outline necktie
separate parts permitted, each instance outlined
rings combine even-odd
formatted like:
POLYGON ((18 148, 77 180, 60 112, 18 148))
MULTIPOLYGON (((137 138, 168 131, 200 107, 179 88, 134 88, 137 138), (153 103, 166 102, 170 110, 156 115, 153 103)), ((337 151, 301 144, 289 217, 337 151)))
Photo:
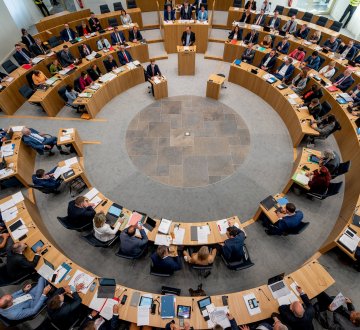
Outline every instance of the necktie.
POLYGON ((72 37, 69 29, 67 29, 68 34, 69 38, 69 41, 73 40, 72 39, 72 37))
POLYGON ((123 55, 127 63, 129 63, 129 61, 125 51, 124 50, 123 55))
POLYGON ((249 43, 251 43, 254 35, 251 35, 249 41, 249 43))
POLYGON ((155 73, 153 65, 152 68, 152 75, 155 76, 155 73))
POLYGON ((257 23, 256 21, 256 25, 259 25, 261 21, 262 17, 262 16, 261 14, 258 18, 257 23))
POLYGON ((346 78, 345 76, 343 77, 338 81, 337 80, 337 84, 341 84, 346 78))
POLYGON ((90 55, 90 52, 88 47, 86 45, 85 48, 85 53, 88 55, 90 55))
POLYGON ((25 54, 26 53, 21 50, 20 53, 25 59, 28 63, 30 61, 30 57, 25 54))
POLYGON ((39 47, 43 55, 44 53, 45 55, 45 50, 43 48, 41 44, 39 47))
POLYGON ((249 56, 250 52, 250 51, 251 50, 247 49, 246 55, 249 56))
POLYGON ((289 32, 292 26, 293 22, 291 20, 288 28, 287 31, 288 32, 289 32))
POLYGON ((30 45, 34 44, 33 43, 28 35, 26 35, 27 40, 28 38, 29 44, 30 45))

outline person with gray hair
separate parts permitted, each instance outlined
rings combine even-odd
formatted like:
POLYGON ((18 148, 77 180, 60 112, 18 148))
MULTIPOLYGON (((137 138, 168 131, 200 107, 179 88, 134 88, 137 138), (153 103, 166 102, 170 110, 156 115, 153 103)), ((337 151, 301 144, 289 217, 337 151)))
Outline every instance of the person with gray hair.
POLYGON ((323 155, 322 156, 319 163, 320 166, 325 166, 329 171, 331 175, 335 174, 340 164, 340 158, 338 154, 333 150, 329 149, 327 149, 323 151, 323 155))
MULTIPOLYGON (((274 313, 272 316, 274 322, 272 326, 270 323, 264 322, 260 323, 256 328, 253 329, 258 330, 288 330, 288 327, 282 323, 276 315, 279 315, 274 313)), ((245 325, 244 326, 240 326, 240 329, 243 330, 250 330, 249 326, 245 325)))

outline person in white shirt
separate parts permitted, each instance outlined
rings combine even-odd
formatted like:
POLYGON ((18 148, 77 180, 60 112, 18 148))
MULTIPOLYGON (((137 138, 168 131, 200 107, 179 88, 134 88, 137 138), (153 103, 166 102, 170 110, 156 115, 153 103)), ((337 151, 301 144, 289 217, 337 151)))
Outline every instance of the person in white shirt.
POLYGON ((119 230, 120 227, 124 219, 122 218, 118 220, 114 228, 110 228, 112 227, 110 225, 106 223, 106 215, 102 212, 96 214, 93 220, 94 232, 94 236, 99 240, 103 242, 106 242, 111 240, 114 239, 119 230))
POLYGON ((109 49, 111 46, 108 40, 103 36, 101 36, 101 37, 97 42, 97 44, 98 50, 109 49))
POLYGON ((264 0, 262 5, 260 9, 264 11, 265 13, 270 11, 270 4, 268 0, 264 0))
POLYGON ((127 14, 125 10, 121 10, 121 14, 120 17, 122 25, 128 25, 132 23, 132 20, 129 14, 127 14))
POLYGON ((322 68, 319 72, 320 75, 326 78, 331 79, 335 73, 336 72, 335 67, 335 61, 331 61, 328 65, 322 68))

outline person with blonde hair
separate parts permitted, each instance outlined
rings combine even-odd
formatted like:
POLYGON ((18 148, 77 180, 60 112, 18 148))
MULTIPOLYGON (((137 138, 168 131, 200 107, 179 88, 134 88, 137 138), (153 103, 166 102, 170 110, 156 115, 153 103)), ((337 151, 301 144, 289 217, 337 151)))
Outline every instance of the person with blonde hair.
POLYGON ((103 242, 106 242, 111 240, 115 238, 116 234, 117 234, 122 223, 124 221, 123 218, 119 219, 113 229, 109 224, 106 223, 106 216, 104 212, 98 212, 94 217, 93 222, 94 232, 94 236, 99 240, 103 242))
POLYGON ((260 46, 264 47, 265 48, 270 48, 272 44, 273 41, 270 35, 265 35, 261 43, 260 42, 260 46))
POLYGON ((319 30, 315 30, 313 34, 308 38, 308 41, 314 44, 318 44, 321 38, 321 31, 319 30))
POLYGON ((184 253, 184 257, 185 261, 191 264, 206 266, 211 264, 213 263, 216 256, 217 251, 214 247, 211 252, 207 246, 202 246, 199 250, 198 252, 195 252, 190 255, 185 249, 184 253))

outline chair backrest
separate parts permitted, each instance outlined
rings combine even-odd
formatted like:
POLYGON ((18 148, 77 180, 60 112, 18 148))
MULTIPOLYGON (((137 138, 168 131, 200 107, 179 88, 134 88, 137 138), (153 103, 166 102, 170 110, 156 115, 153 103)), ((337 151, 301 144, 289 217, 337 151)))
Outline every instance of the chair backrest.
POLYGON ((336 21, 334 21, 332 25, 331 24, 330 29, 334 31, 339 32, 342 27, 343 23, 336 21))
POLYGON ((109 26, 114 27, 119 25, 116 17, 111 17, 113 18, 108 18, 108 22, 109 26))
POLYGON ((298 9, 294 8, 290 8, 288 13, 287 15, 288 17, 292 17, 293 15, 297 15, 298 11, 298 9))
POLYGON ((110 11, 110 10, 107 4, 104 4, 99 6, 100 8, 101 15, 102 14, 111 12, 110 11))
POLYGON ((341 175, 347 173, 349 171, 351 164, 351 160, 345 162, 340 164, 336 172, 337 177, 339 175, 341 175))
POLYGON ((332 107, 327 101, 325 101, 321 103, 321 111, 319 115, 321 116, 319 117, 323 117, 324 116, 331 111, 332 107))
POLYGON ((309 12, 305 12, 303 18, 302 16, 302 20, 307 22, 311 22, 312 19, 314 15, 313 14, 309 12))
POLYGON ((65 92, 66 94, 66 86, 63 86, 59 88, 58 93, 60 97, 65 101, 63 102, 68 102, 68 97, 67 99, 65 92))
POLYGON ((277 11, 278 11, 280 15, 282 15, 284 10, 284 6, 277 5, 275 8, 274 12, 277 11))
POLYGON ((57 36, 53 36, 49 38, 48 41, 48 42, 51 47, 52 48, 57 46, 60 45, 61 42, 60 41, 57 36))
POLYGON ((295 228, 291 229, 286 232, 286 234, 291 235, 297 235, 303 232, 310 224, 309 222, 302 222, 295 228))
POLYGON ((32 78, 33 73, 34 71, 32 70, 26 74, 26 79, 29 85, 33 90, 34 88, 34 84, 32 78))
POLYGON ((242 6, 242 0, 234 0, 233 5, 233 7, 241 8, 242 6))
POLYGON ((61 55, 62 50, 58 51, 57 50, 56 55, 58 60, 62 66, 66 66, 66 64, 62 58, 61 55))
POLYGON ((127 0, 127 7, 128 9, 137 8, 136 1, 134 0, 127 0))
POLYGON ((38 190, 41 192, 45 194, 49 194, 54 193, 55 190, 52 188, 45 187, 37 185, 30 185, 31 188, 38 190))
POLYGON ((155 276, 164 277, 169 277, 173 274, 167 273, 165 273, 160 271, 154 267, 152 260, 151 261, 150 270, 150 274, 155 276))
POLYGON ((67 229, 72 229, 68 223, 67 220, 68 222, 68 217, 57 217, 57 218, 61 225, 67 229))
POLYGON ((83 35, 82 29, 82 25, 76 25, 76 29, 79 36, 83 35))
POLYGON ((316 24, 323 27, 325 26, 328 20, 329 19, 323 16, 319 16, 318 20, 317 20, 316 24))
POLYGON ((338 182, 336 183, 330 183, 330 184, 326 193, 326 197, 332 196, 338 194, 342 186, 343 182, 338 182))
POLYGON ((320 56, 319 57, 320 59, 319 68, 322 66, 325 61, 325 58, 320 56))
POLYGON ((119 11, 123 10, 123 7, 121 2, 115 2, 114 4, 113 2, 114 10, 115 11, 119 11))
POLYGON ((74 90, 80 93, 82 92, 80 88, 80 86, 79 81, 80 77, 74 80, 74 90))
POLYGON ((6 60, 2 65, 2 66, 6 72, 10 74, 12 72, 18 68, 18 66, 14 64, 11 60, 6 60))
POLYGON ((34 90, 30 88, 27 84, 25 84, 19 88, 19 92, 25 99, 29 99, 35 92, 34 90))

